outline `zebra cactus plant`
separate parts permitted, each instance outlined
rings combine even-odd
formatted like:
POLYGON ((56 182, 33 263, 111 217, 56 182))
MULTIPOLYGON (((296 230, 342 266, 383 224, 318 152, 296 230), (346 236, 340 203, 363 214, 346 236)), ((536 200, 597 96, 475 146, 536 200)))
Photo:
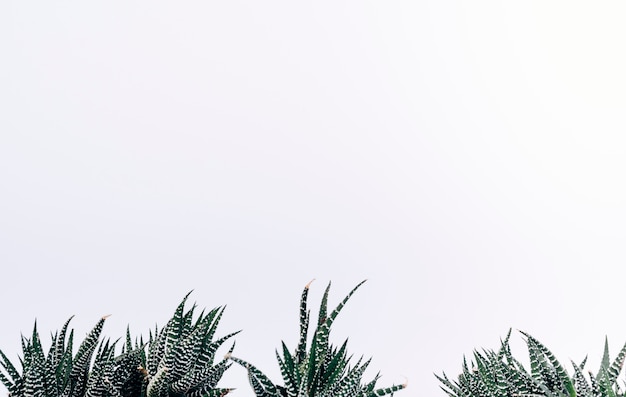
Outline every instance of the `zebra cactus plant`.
MULTIPOLYGON (((0 350, 0 379, 12 397, 210 397, 223 396, 234 389, 215 387, 230 364, 226 358, 215 363, 215 353, 222 344, 238 332, 232 333, 215 340, 213 338, 224 308, 216 308, 205 314, 204 310, 194 322, 193 319, 195 305, 188 311, 184 311, 187 294, 163 329, 151 332, 148 343, 144 344, 142 337, 133 345, 128 329, 125 343, 120 354, 115 354, 116 342, 111 343, 108 339, 98 342, 106 317, 101 318, 81 344, 76 354, 72 356, 73 330, 67 335, 68 326, 71 319, 66 322, 59 333, 54 334, 49 352, 45 354, 35 325, 31 339, 22 336, 21 373, 0 350)), ((229 355, 234 349, 234 345, 229 349, 229 355)))
POLYGON ((310 348, 307 348, 310 313, 307 307, 307 300, 310 283, 306 285, 301 295, 300 310, 300 336, 298 345, 293 354, 289 351, 284 342, 282 344, 282 357, 276 350, 276 354, 285 386, 275 385, 263 372, 244 360, 230 356, 232 360, 247 368, 249 381, 257 397, 366 397, 383 396, 405 388, 406 384, 377 389, 376 385, 379 375, 369 382, 361 384, 362 377, 371 360, 360 359, 353 367, 349 365, 350 358, 347 354, 347 340, 338 348, 328 343, 331 326, 339 313, 351 296, 366 281, 362 281, 354 288, 332 312, 328 313, 327 304, 330 287, 329 283, 323 296, 319 311, 317 326, 312 339, 310 348))
POLYGON ((138 362, 138 356, 130 352, 114 359, 115 344, 108 340, 98 343, 106 316, 100 319, 79 347, 76 355, 72 356, 73 330, 71 330, 66 342, 67 331, 71 318, 66 321, 60 332, 53 335, 50 348, 47 354, 44 352, 35 323, 31 339, 22 336, 22 356, 20 360, 22 367, 21 374, 2 351, 0 351, 1 363, 0 379, 13 397, 31 396, 36 397, 71 397, 121 395, 121 391, 130 374, 129 367, 138 362), (91 362, 96 348, 98 348, 92 367, 91 362), (97 379, 106 379, 106 382, 96 382, 97 379))
POLYGON ((98 349, 94 362, 93 369, 89 375, 86 397, 132 397, 139 396, 141 392, 141 384, 143 379, 138 369, 141 363, 141 359, 144 355, 143 348, 143 343, 136 343, 134 347, 132 343, 129 330, 127 328, 126 338, 126 342, 120 355, 115 356, 115 349, 116 341, 112 344, 106 342, 98 349))
POLYGON ((469 367, 464 357, 462 369, 457 381, 451 381, 445 374, 441 376, 435 375, 442 384, 441 388, 451 397, 481 397, 485 396, 502 397, 514 396, 523 397, 537 397, 541 396, 552 397, 625 397, 624 392, 617 382, 617 378, 622 369, 626 355, 626 344, 611 363, 609 356, 608 341, 605 341, 604 354, 599 370, 595 376, 589 370, 588 377, 583 374, 586 358, 579 365, 572 361, 574 375, 570 376, 551 351, 531 335, 520 331, 525 337, 530 359, 530 373, 511 353, 509 343, 511 332, 510 330, 496 353, 492 350, 474 351, 474 359, 469 367))
MULTIPOLYGON (((162 330, 155 329, 154 334, 150 333, 147 352, 139 369, 145 377, 145 389, 141 396, 154 397, 210 397, 223 396, 234 389, 215 387, 223 374, 231 365, 226 358, 215 363, 215 353, 222 344, 240 331, 234 332, 213 341, 219 321, 224 311, 223 307, 214 309, 205 314, 203 310, 197 320, 193 321, 195 305, 188 311, 184 312, 184 306, 189 294, 187 294, 181 303, 177 307, 173 316, 162 330)), ((234 343, 228 353, 231 354, 234 348, 234 343)))
MULTIPOLYGON (((283 342, 281 355, 276 352, 285 386, 275 385, 258 369, 245 361, 232 356, 234 342, 224 358, 216 361, 215 354, 219 348, 239 331, 214 339, 218 324, 224 312, 224 307, 218 307, 207 312, 203 311, 194 319, 195 304, 186 312, 185 307, 189 294, 184 297, 165 327, 151 331, 147 342, 141 337, 133 344, 129 329, 120 354, 115 354, 117 341, 111 343, 109 339, 99 340, 107 315, 101 318, 73 354, 74 331, 68 329, 71 318, 65 322, 60 332, 53 334, 51 346, 45 353, 35 324, 31 338, 22 337, 21 372, 0 350, 0 382, 8 389, 10 397, 222 397, 234 389, 216 386, 231 364, 230 359, 246 367, 255 393, 260 397, 366 397, 383 396, 405 388, 406 384, 377 389, 376 385, 379 375, 367 383, 360 383, 370 360, 360 359, 351 367, 346 342, 337 348, 328 342, 331 325, 354 292, 361 286, 361 281, 334 310, 329 313, 327 306, 330 282, 323 295, 316 329, 308 347, 308 333, 310 313, 306 306, 310 283, 305 286, 300 303, 300 339, 294 354, 290 353, 283 342)), ((606 372, 600 383, 612 380, 613 370, 606 372)))

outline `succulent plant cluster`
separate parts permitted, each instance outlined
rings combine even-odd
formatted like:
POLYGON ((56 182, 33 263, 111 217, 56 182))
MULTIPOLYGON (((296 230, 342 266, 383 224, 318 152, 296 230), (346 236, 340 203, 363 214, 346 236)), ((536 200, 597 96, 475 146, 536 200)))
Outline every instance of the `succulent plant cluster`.
MULTIPOLYGON (((162 330, 155 329, 154 334, 150 334, 147 349, 147 355, 142 357, 142 361, 139 369, 145 376, 145 391, 140 394, 149 397, 158 397, 181 396, 196 397, 205 396, 210 397, 226 395, 232 389, 215 387, 230 364, 224 358, 215 364, 215 354, 218 348, 226 341, 238 333, 234 332, 215 340, 213 338, 224 309, 218 308, 214 309, 205 314, 204 310, 194 322, 193 318, 195 305, 185 313, 184 306, 188 294, 179 305, 173 316, 162 330)), ((234 343, 228 352, 232 354, 234 343)))
MULTIPOLYGON (((12 396, 57 396, 70 397, 92 395, 97 395, 94 384, 89 377, 91 363, 106 317, 102 317, 81 344, 76 354, 72 355, 73 337, 73 329, 69 335, 69 339, 66 340, 68 326, 71 318, 63 325, 61 332, 53 335, 50 348, 46 354, 43 349, 37 329, 36 323, 31 338, 22 337, 22 374, 17 370, 4 353, 0 351, 2 359, 1 363, 5 373, 0 372, 0 379, 12 396)), ((112 358, 115 344, 108 341, 100 342, 93 364, 94 368, 98 377, 105 374, 110 375, 109 382, 122 382, 123 375, 115 371, 116 363, 122 360, 112 358)))
POLYGON ((235 344, 231 345, 224 358, 216 359, 216 351, 239 331, 217 338, 215 333, 225 308, 219 307, 196 315, 196 305, 185 311, 186 295, 164 327, 150 332, 146 342, 141 336, 133 341, 129 329, 118 354, 117 342, 100 338, 107 315, 101 318, 74 352, 74 331, 69 329, 71 318, 65 322, 60 331, 52 335, 50 349, 44 350, 35 324, 31 338, 22 336, 22 354, 19 359, 21 368, 16 367, 0 350, 0 382, 8 389, 10 397, 222 397, 234 389, 219 387, 218 383, 227 369, 235 362, 247 367, 252 388, 258 397, 370 397, 390 394, 405 387, 400 385, 382 389, 375 389, 376 379, 361 385, 361 378, 370 361, 359 360, 354 366, 350 366, 345 341, 338 349, 329 343, 329 334, 332 323, 349 298, 362 283, 359 283, 332 313, 327 313, 327 303, 330 284, 326 290, 321 304, 317 328, 312 338, 311 347, 307 349, 307 338, 309 315, 306 304, 309 285, 303 291, 300 307, 300 341, 294 354, 289 353, 283 342, 283 356, 277 355, 286 386, 275 386, 260 370, 241 359, 232 356, 235 344))
POLYGON ((141 338, 133 344, 130 332, 126 333, 126 341, 120 354, 115 354, 116 342, 111 343, 109 339, 99 340, 106 317, 101 318, 82 343, 74 356, 72 349, 74 336, 72 329, 66 339, 70 319, 63 326, 60 333, 52 336, 51 348, 45 354, 35 325, 31 339, 22 336, 21 373, 0 350, 1 363, 0 379, 13 397, 175 397, 223 396, 231 389, 217 388, 216 384, 229 365, 226 360, 214 361, 216 351, 225 341, 237 333, 231 333, 216 340, 212 340, 224 308, 215 308, 193 320, 195 305, 185 313, 184 308, 189 293, 178 306, 173 316, 161 330, 157 328, 150 335, 147 344, 141 338))
POLYGON ((622 347, 615 359, 611 361, 609 356, 608 341, 605 341, 604 352, 600 367, 595 375, 589 370, 587 374, 583 373, 587 359, 578 364, 572 361, 573 375, 569 375, 565 368, 548 348, 529 334, 521 331, 527 345, 530 362, 530 370, 528 370, 512 355, 509 343, 511 332, 510 329, 498 351, 489 350, 475 351, 469 366, 466 359, 463 360, 462 372, 456 381, 450 380, 445 373, 441 376, 435 375, 442 384, 441 388, 451 397, 565 397, 626 397, 625 392, 617 382, 617 378, 622 369, 626 355, 626 344, 622 347))
POLYGON ((307 307, 307 300, 310 283, 306 285, 301 295, 300 310, 300 332, 298 344, 293 354, 289 350, 283 341, 282 346, 282 358, 277 349, 276 354, 285 386, 276 385, 262 372, 250 363, 232 356, 232 360, 247 368, 250 383, 257 397, 366 397, 383 396, 405 388, 406 384, 376 389, 377 376, 369 382, 362 383, 362 377, 371 360, 359 359, 354 366, 349 366, 350 358, 347 353, 347 340, 339 348, 329 343, 329 335, 331 326, 339 313, 351 296, 366 281, 362 281, 352 290, 330 314, 327 307, 330 283, 326 289, 321 302, 316 329, 311 339, 311 346, 308 347, 308 333, 310 313, 307 307))

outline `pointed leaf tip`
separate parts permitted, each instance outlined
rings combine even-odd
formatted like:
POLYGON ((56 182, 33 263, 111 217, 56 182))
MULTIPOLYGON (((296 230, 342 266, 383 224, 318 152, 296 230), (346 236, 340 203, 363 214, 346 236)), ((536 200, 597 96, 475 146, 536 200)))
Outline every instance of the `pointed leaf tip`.
POLYGON ((314 278, 305 285, 305 289, 309 289, 310 285, 314 282, 312 281, 315 281, 315 278, 314 278))

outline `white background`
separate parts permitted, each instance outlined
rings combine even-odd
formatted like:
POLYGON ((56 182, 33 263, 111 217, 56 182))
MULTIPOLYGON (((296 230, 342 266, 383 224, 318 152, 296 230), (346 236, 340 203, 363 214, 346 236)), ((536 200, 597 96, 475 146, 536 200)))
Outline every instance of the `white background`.
MULTIPOLYGON (((251 361, 280 383, 274 351, 283 339, 294 348, 298 330, 298 301, 303 286, 314 277, 310 298, 313 308, 330 280, 332 306, 362 279, 369 279, 341 313, 331 337, 336 344, 350 336, 349 349, 356 356, 374 357, 367 379, 381 369, 380 387, 410 381, 402 396, 443 396, 432 373, 458 375, 463 357, 479 347, 495 348, 510 327, 528 331, 551 348, 563 363, 589 356, 594 371, 607 334, 614 354, 626 339, 623 308, 626 208, 625 204, 626 8, 621 2, 545 1, 503 2, 430 1, 88 2, 4 1, 0 7, 0 348, 17 361, 20 333, 29 333, 36 318, 44 341, 71 315, 79 338, 103 315, 112 313, 103 333, 116 339, 129 324, 135 336, 165 322, 188 290, 201 308, 228 305, 220 334, 240 329, 235 355, 251 361)), ((233 395, 253 396, 242 367, 231 368, 220 385, 239 388, 233 395)), ((512 337, 520 358, 526 355, 520 333, 512 337)))

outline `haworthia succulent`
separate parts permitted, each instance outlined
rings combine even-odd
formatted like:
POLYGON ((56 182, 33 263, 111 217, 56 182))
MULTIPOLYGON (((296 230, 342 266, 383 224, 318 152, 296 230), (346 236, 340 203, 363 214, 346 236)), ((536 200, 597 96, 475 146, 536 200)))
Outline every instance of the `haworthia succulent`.
POLYGON ((316 328, 308 345, 308 330, 310 315, 307 305, 307 301, 310 283, 306 285, 301 295, 299 310, 300 332, 297 347, 292 354, 283 342, 280 351, 275 351, 284 385, 276 385, 260 370, 246 361, 236 357, 231 357, 232 360, 246 368, 252 389, 257 397, 371 397, 389 395, 406 387, 406 384, 377 389, 375 386, 378 376, 370 382, 362 383, 362 376, 371 360, 359 361, 351 368, 349 364, 351 358, 347 354, 347 340, 338 348, 329 343, 329 335, 332 324, 349 299, 365 281, 353 288, 334 310, 329 312, 328 305, 330 282, 326 288, 321 300, 316 328))
MULTIPOLYGON (((234 389, 216 387, 224 372, 231 366, 227 359, 222 359, 215 363, 215 354, 220 347, 237 332, 212 340, 224 308, 216 308, 207 313, 203 311, 194 322, 194 306, 185 312, 184 306, 189 294, 187 294, 163 329, 155 328, 154 333, 150 332, 148 343, 144 344, 142 336, 133 344, 129 329, 120 353, 115 353, 117 342, 100 341, 100 335, 107 315, 100 319, 79 346, 77 353, 73 354, 73 330, 67 331, 71 318, 65 322, 60 331, 51 335, 52 342, 47 353, 43 350, 36 324, 30 338, 22 337, 21 373, 0 350, 0 381, 8 390, 12 397, 190 397, 222 396, 234 389)), ((229 352, 233 351, 234 343, 229 352)))
POLYGON ((1 351, 1 369, 5 372, 1 375, 0 379, 13 397, 41 396, 52 397, 81 397, 86 396, 95 397, 119 394, 125 379, 122 373, 115 368, 114 345, 107 341, 99 343, 99 339, 106 317, 99 320, 80 345, 75 356, 72 351, 73 341, 73 329, 69 334, 66 342, 67 331, 71 318, 66 321, 60 332, 52 335, 51 345, 48 351, 44 353, 37 328, 35 324, 31 338, 22 337, 22 356, 20 360, 22 367, 21 375, 1 351), (97 356, 92 360, 95 351, 97 356), (117 385, 119 390, 113 390, 117 385))
MULTIPOLYGON (((406 387, 406 384, 376 389, 379 374, 370 382, 362 383, 363 374, 371 361, 360 358, 354 365, 349 365, 352 357, 347 354, 347 341, 337 347, 330 343, 330 329, 341 310, 364 281, 353 288, 333 310, 328 309, 330 282, 324 292, 313 334, 309 334, 310 316, 307 301, 310 283, 306 285, 301 295, 299 315, 300 333, 296 349, 292 353, 283 342, 276 355, 285 386, 275 384, 257 368, 243 360, 233 357, 234 342, 224 358, 216 361, 217 350, 240 331, 215 338, 219 322, 224 312, 224 306, 197 315, 195 304, 187 311, 185 305, 190 293, 184 297, 162 329, 155 327, 150 333, 146 343, 141 336, 133 341, 128 327, 125 337, 112 342, 108 339, 101 340, 100 336, 107 316, 102 317, 82 341, 74 355, 74 331, 69 328, 71 317, 62 325, 60 332, 51 333, 51 343, 47 351, 43 349, 36 323, 30 337, 21 337, 22 353, 20 359, 21 371, 0 350, 0 381, 8 390, 11 397, 223 397, 234 389, 217 386, 225 371, 235 362, 247 368, 251 386, 256 395, 261 397, 370 397, 390 395, 406 387)), ((623 362, 623 355, 611 366, 603 367, 602 382, 610 379, 614 371, 613 367, 623 362)), ((498 385, 506 381, 496 370, 498 385)))
POLYGON ((435 376, 440 381, 442 390, 450 397, 482 397, 486 396, 507 397, 625 397, 616 379, 622 369, 626 355, 626 346, 622 348, 613 362, 609 359, 608 343, 606 342, 603 356, 598 374, 586 376, 583 371, 587 358, 578 365, 572 361, 573 375, 569 375, 564 367, 549 349, 535 338, 527 333, 520 331, 526 340, 530 362, 530 372, 511 354, 509 343, 510 330, 497 353, 487 349, 482 353, 475 352, 471 367, 464 359, 461 373, 456 381, 451 380, 444 374, 435 376))
MULTIPOLYGON (((225 358, 215 364, 215 355, 218 349, 228 340, 240 332, 239 331, 230 333, 213 341, 219 322, 224 311, 223 307, 213 309, 207 313, 203 310, 194 322, 195 303, 189 310, 185 311, 185 304, 189 296, 188 293, 176 308, 174 313, 163 329, 156 328, 150 336, 141 368, 145 373, 146 382, 145 392, 148 397, 176 397, 185 396, 189 397, 214 395, 218 396, 230 392, 233 388, 218 388, 217 384, 223 374, 230 366, 225 358)), ((234 348, 234 343, 229 351, 230 355, 234 348)))

